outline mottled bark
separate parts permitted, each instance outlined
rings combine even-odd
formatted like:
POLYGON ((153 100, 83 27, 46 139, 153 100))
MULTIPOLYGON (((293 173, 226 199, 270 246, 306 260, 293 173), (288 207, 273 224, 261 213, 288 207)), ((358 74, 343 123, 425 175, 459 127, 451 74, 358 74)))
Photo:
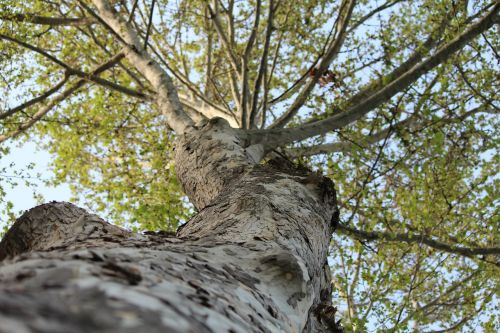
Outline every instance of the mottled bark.
POLYGON ((51 203, 37 207, 24 214, 10 230, 0 244, 0 332, 309 332, 336 331, 330 299, 330 278, 326 261, 329 242, 338 214, 332 181, 317 174, 296 167, 284 160, 272 160, 265 164, 256 164, 254 154, 245 150, 245 138, 241 131, 232 128, 223 119, 214 119, 199 128, 192 128, 179 137, 176 149, 176 161, 178 177, 199 213, 174 235, 163 234, 149 235, 136 234, 120 229, 68 203, 51 203))

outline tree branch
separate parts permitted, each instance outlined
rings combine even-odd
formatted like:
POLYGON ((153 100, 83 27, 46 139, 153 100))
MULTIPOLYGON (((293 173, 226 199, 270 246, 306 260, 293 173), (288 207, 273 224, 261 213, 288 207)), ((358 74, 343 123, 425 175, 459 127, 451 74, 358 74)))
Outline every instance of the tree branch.
POLYGON ((125 55, 130 62, 152 85, 157 92, 156 100, 159 107, 163 114, 167 116, 167 122, 170 127, 181 135, 187 127, 194 125, 192 119, 184 112, 178 96, 177 91, 170 77, 152 57, 143 49, 138 37, 137 33, 128 22, 119 17, 115 11, 106 0, 92 0, 98 9, 101 18, 112 31, 119 35, 125 50, 125 55))
POLYGON ((0 19, 8 21, 23 22, 42 25, 59 26, 84 26, 93 24, 97 22, 96 20, 90 17, 73 18, 59 17, 47 17, 35 15, 27 14, 1 14, 0 19))
POLYGON ((395 0, 393 1, 389 0, 382 5, 374 9, 353 23, 348 30, 347 33, 349 33, 353 31, 358 28, 358 27, 376 14, 381 12, 403 1, 408 1, 406 0, 395 0))
MULTIPOLYGON (((85 79, 78 79, 72 86, 65 90, 61 93, 53 98, 47 105, 42 108, 31 117, 31 119, 21 124, 17 129, 10 133, 4 135, 0 135, 0 143, 17 136, 34 125, 37 122, 46 114, 62 101, 64 100, 81 87, 87 82, 85 79)), ((92 71, 92 75, 96 76, 115 65, 123 58, 123 54, 121 52, 115 56, 96 68, 92 71)))
MULTIPOLYGON (((229 122, 231 126, 235 128, 239 127, 233 113, 229 109, 225 110, 223 107, 219 106, 212 102, 186 77, 181 73, 170 67, 166 60, 162 56, 154 47, 150 46, 150 48, 160 61, 174 76, 180 83, 195 95, 199 100, 187 96, 180 93, 178 93, 182 105, 187 107, 200 113, 207 118, 220 117, 225 119, 229 122)), ((198 122, 200 117, 197 116, 198 120, 192 119, 198 122)))
POLYGON ((269 4, 269 8, 264 46, 263 50, 256 80, 255 79, 252 95, 253 96, 251 104, 251 108, 249 116, 248 127, 253 129, 257 113, 258 99, 261 87, 262 81, 266 75, 265 74, 267 71, 267 65, 270 42, 272 34, 273 28, 274 14, 279 4, 279 0, 278 0, 278 4, 274 7, 274 0, 270 0, 269 4))
POLYGON ((356 1, 354 0, 344 0, 339 11, 339 16, 336 23, 337 34, 330 45, 315 71, 313 76, 307 83, 298 96, 287 111, 272 124, 269 128, 282 128, 294 117, 310 95, 314 87, 333 61, 335 60, 342 46, 346 36, 347 27, 348 27, 356 1))
POLYGON ((454 65, 458 70, 462 78, 465 83, 471 90, 474 94, 475 94, 486 103, 498 111, 500 111, 500 108, 499 108, 494 104, 492 100, 489 99, 476 89, 474 87, 470 81, 469 81, 465 72, 462 67, 458 64, 454 65))
POLYGON ((367 136, 360 142, 337 142, 298 148, 292 148, 285 150, 286 154, 292 157, 309 156, 338 152, 348 153, 356 146, 367 149, 371 145, 381 141, 389 134, 391 136, 399 131, 409 127, 415 131, 419 131, 427 126, 437 124, 435 123, 447 124, 460 122, 468 117, 479 113, 500 114, 500 111, 496 109, 489 109, 486 104, 484 104, 466 112, 463 114, 456 117, 448 118, 443 118, 436 120, 430 120, 424 123, 416 124, 416 114, 411 115, 410 117, 397 123, 393 127, 394 131, 391 132, 389 127, 374 134, 367 136))
POLYGON ((149 17, 146 33, 144 40, 144 44, 143 47, 146 52, 147 49, 148 41, 151 29, 152 22, 153 20, 153 16, 155 4, 155 0, 152 0, 152 2, 149 17))
POLYGON ((214 23, 214 26, 218 35, 227 54, 230 60, 231 65, 236 73, 240 73, 241 71, 240 65, 235 53, 234 53, 229 40, 222 27, 222 23, 220 21, 218 13, 207 3, 207 7, 210 13, 210 17, 214 23))
POLYGON ((19 105, 0 114, 0 120, 8 117, 18 112, 35 104, 44 100, 52 95, 62 88, 68 80, 70 76, 66 74, 57 84, 49 89, 39 96, 36 97, 19 105))
POLYGON ((341 233, 361 240, 372 241, 404 242, 410 244, 424 244, 435 249, 450 253, 462 255, 468 257, 473 257, 479 255, 500 255, 500 247, 493 247, 485 248, 479 247, 473 248, 463 247, 445 243, 429 238, 425 235, 413 234, 402 234, 382 232, 369 232, 356 229, 343 224, 339 224, 337 230, 341 233))
POLYGON ((256 0, 255 16, 253 26, 242 57, 241 68, 241 103, 240 101, 241 109, 241 119, 240 123, 244 129, 249 128, 248 103, 249 94, 248 63, 250 55, 254 45, 258 30, 260 20, 261 0, 256 0))
POLYGON ((422 76, 441 64, 447 61, 454 53, 462 48, 471 40, 494 25, 498 20, 498 12, 500 4, 496 4, 490 12, 464 32, 437 50, 437 52, 418 64, 414 66, 385 86, 379 89, 368 97, 347 108, 347 110, 341 113, 324 120, 318 121, 295 128, 281 129, 273 129, 260 131, 259 134, 252 137, 252 143, 262 143, 269 149, 295 141, 300 141, 313 136, 324 134, 330 131, 341 128, 359 119, 372 110, 391 99, 395 95, 408 87, 422 76))
POLYGON ((229 58, 230 66, 234 69, 229 74, 229 79, 231 87, 231 92, 236 105, 240 113, 242 113, 241 97, 238 89, 237 82, 237 75, 239 76, 241 72, 241 66, 237 58, 235 53, 233 51, 232 44, 228 37, 224 32, 222 25, 219 18, 219 14, 216 0, 215 3, 216 7, 214 10, 207 1, 206 5, 209 12, 212 20, 214 24, 215 29, 222 43, 223 48, 229 58))
MULTIPOLYGON (((86 73, 78 69, 74 68, 43 50, 37 47, 14 38, 0 33, 0 39, 8 40, 33 51, 41 55, 55 63, 65 69, 68 75, 75 75, 86 80, 91 81, 97 84, 102 86, 130 96, 144 100, 148 100, 151 98, 141 92, 128 88, 107 80, 101 78, 95 75, 86 73)), ((122 58, 125 56, 121 53, 120 57, 122 58)))

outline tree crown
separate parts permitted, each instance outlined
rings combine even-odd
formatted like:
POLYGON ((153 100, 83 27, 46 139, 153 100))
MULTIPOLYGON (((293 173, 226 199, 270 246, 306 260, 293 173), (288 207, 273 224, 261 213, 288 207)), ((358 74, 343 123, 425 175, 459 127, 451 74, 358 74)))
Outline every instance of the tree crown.
POLYGON ((332 177, 338 187, 342 210, 341 223, 332 243, 332 261, 338 268, 332 278, 349 327, 360 331, 377 323, 394 330, 469 329, 478 325, 493 333, 498 314, 485 310, 495 302, 495 271, 498 267, 498 127, 498 5, 493 1, 412 1, 392 0, 382 1, 260 0, 242 1, 156 0, 150 1, 94 0, 64 1, 32 0, 23 2, 2 0, 0 4, 0 88, 4 97, 0 111, 0 140, 37 140, 54 155, 52 183, 71 182, 75 194, 99 211, 106 211, 111 220, 141 229, 173 229, 191 213, 173 173, 172 143, 175 136, 210 118, 221 117, 245 133, 258 161, 274 151, 307 164, 332 177))

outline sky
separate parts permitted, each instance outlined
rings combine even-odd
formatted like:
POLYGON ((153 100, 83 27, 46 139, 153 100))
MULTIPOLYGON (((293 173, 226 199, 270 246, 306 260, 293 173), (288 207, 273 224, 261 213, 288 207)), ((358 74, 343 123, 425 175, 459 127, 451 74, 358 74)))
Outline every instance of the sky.
MULTIPOLYGON (((36 184, 36 191, 43 196, 43 203, 54 200, 59 201, 68 201, 71 195, 69 187, 67 184, 60 185, 56 187, 48 186, 44 183, 51 175, 51 171, 49 166, 51 159, 50 154, 46 151, 38 149, 35 144, 30 141, 20 146, 17 146, 7 143, 11 150, 10 154, 6 155, 0 155, 0 170, 14 162, 13 170, 19 170, 26 169, 31 162, 35 162, 34 169, 30 171, 28 180, 36 184), (42 177, 37 177, 38 173, 42 177)), ((33 189, 26 186, 24 181, 12 173, 0 173, 0 183, 5 186, 5 178, 8 177, 12 180, 18 180, 18 185, 12 189, 7 185, 5 189, 7 193, 5 200, 13 202, 15 212, 19 212, 27 210, 39 204, 33 194, 33 189)), ((7 215, 0 213, 0 229, 1 231, 7 220, 7 215)))

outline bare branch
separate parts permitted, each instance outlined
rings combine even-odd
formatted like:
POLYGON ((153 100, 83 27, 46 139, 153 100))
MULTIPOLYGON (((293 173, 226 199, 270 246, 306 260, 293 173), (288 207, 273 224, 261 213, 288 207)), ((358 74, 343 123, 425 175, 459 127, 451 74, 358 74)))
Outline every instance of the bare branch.
MULTIPOLYGON (((238 78, 241 79, 240 75, 241 71, 241 65, 238 60, 232 46, 232 42, 225 33, 223 29, 222 24, 220 20, 217 1, 215 1, 215 10, 207 3, 207 7, 211 18, 214 24, 215 29, 222 43, 224 49, 229 58, 229 62, 233 70, 229 74, 229 79, 231 87, 231 93, 240 113, 242 113, 241 97, 238 89, 237 82, 238 78)), ((230 21, 230 29, 233 29, 232 24, 230 21)))
POLYGON ((207 7, 210 13, 210 17, 214 23, 214 26, 225 50, 230 60, 231 65, 236 73, 241 73, 240 64, 237 58, 235 53, 234 55, 233 49, 229 40, 223 29, 222 24, 220 20, 218 12, 215 10, 207 2, 207 7))
POLYGON ((213 63, 212 65, 213 43, 212 24, 208 17, 208 9, 209 8, 205 7, 205 28, 207 36, 207 40, 206 63, 206 71, 205 82, 204 93, 206 97, 210 98, 209 93, 212 79, 213 63))
POLYGON ((133 19, 135 10, 136 10, 138 4, 138 0, 135 0, 133 4, 132 9, 130 11, 128 20, 129 24, 133 19))
MULTIPOLYGON (((195 98, 191 98, 179 92, 179 98, 182 105, 188 107, 192 110, 194 110, 207 118, 220 117, 225 119, 229 122, 231 126, 235 128, 239 127, 234 115, 228 108, 227 110, 219 106, 212 102, 185 76, 169 66, 169 65, 156 48, 150 47, 153 53, 157 56, 160 61, 174 76, 179 82, 196 96, 199 100, 195 98)), ((198 116, 195 117, 199 120, 193 119, 196 123, 203 119, 198 116)), ((194 113, 190 112, 190 116, 194 113)))

